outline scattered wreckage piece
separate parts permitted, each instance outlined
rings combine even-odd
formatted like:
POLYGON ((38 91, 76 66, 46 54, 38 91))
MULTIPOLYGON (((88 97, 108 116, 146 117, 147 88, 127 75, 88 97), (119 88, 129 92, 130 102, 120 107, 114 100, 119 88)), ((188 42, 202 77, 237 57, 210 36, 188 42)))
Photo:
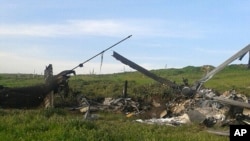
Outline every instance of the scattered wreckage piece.
POLYGON ((164 125, 177 126, 183 124, 187 124, 191 123, 188 115, 187 114, 183 114, 183 115, 175 117, 167 118, 157 118, 159 119, 155 118, 143 120, 141 119, 134 120, 141 123, 154 124, 164 125))
POLYGON ((72 108, 69 110, 78 110, 82 113, 84 113, 84 119, 88 119, 92 114, 90 113, 93 113, 97 111, 107 111, 111 112, 122 113, 126 114, 127 113, 131 113, 130 117, 131 116, 137 114, 138 114, 142 111, 139 110, 140 104, 132 99, 133 98, 113 98, 109 97, 105 98, 101 101, 97 101, 92 99, 89 99, 82 95, 79 95, 77 98, 78 107, 76 108, 72 108))
POLYGON ((221 97, 213 97, 213 100, 223 103, 233 106, 241 107, 242 108, 246 108, 250 109, 250 104, 248 103, 239 101, 228 99, 221 97))
POLYGON ((221 131, 209 130, 205 130, 209 133, 210 133, 222 136, 229 136, 230 135, 230 131, 221 131))

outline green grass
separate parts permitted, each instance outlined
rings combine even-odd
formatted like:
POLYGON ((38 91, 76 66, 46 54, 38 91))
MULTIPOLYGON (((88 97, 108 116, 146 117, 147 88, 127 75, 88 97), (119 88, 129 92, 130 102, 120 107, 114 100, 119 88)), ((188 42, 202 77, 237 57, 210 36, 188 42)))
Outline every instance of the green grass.
POLYGON ((79 114, 73 114, 66 110, 58 109, 39 109, 35 110, 0 110, 0 140, 17 141, 25 140, 26 141, 33 140, 56 141, 54 140, 81 141, 115 141, 119 140, 124 141, 162 141, 166 140, 173 141, 179 140, 180 141, 191 141, 195 140, 200 141, 205 141, 209 140, 218 141, 224 141, 228 140, 228 137, 224 137, 212 134, 206 132, 204 127, 195 124, 193 125, 185 125, 177 127, 174 127, 162 125, 151 125, 139 123, 135 122, 134 119, 126 118, 123 114, 118 114, 102 112, 98 113, 99 115, 99 119, 92 121, 88 121, 83 119, 83 115, 79 114))
POLYGON ((210 80, 206 83, 205 84, 206 87, 211 88, 222 93, 227 90, 235 89, 238 92, 247 95, 249 98, 250 96, 250 74, 250 70, 245 67, 241 65, 231 65, 220 72, 216 75, 210 80))
POLYGON ((6 87, 20 87, 33 85, 45 83, 44 82, 43 76, 39 75, 33 77, 33 75, 29 74, 0 74, 0 85, 2 85, 6 87))

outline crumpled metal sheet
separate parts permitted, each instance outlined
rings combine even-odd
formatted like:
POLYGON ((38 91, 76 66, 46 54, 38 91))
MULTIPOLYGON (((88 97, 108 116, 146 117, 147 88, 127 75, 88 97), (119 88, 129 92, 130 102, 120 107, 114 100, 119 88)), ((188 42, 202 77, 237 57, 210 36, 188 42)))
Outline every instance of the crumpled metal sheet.
POLYGON ((202 123, 209 127, 213 126, 216 124, 223 125, 232 123, 233 121, 237 121, 237 123, 245 124, 249 124, 250 120, 249 115, 250 111, 248 110, 250 105, 246 96, 238 93, 234 91, 227 92, 227 95, 223 94, 219 96, 210 89, 202 89, 197 95, 194 99, 181 100, 175 101, 171 101, 166 104, 167 108, 173 114, 165 118, 161 118, 157 119, 154 118, 145 120, 138 119, 138 122, 147 123, 154 124, 152 123, 161 124, 176 125, 176 123, 180 124, 184 124, 192 122, 198 123, 202 123), (183 116, 188 118, 189 122, 185 122, 186 120, 179 118, 183 116))
POLYGON ((248 106, 249 105, 247 97, 234 91, 227 92, 226 94, 218 95, 210 89, 203 89, 192 99, 186 99, 185 97, 179 98, 169 101, 164 105, 162 101, 158 101, 154 99, 150 100, 153 101, 147 105, 142 105, 146 103, 140 103, 137 101, 135 101, 131 98, 106 98, 100 103, 95 102, 94 104, 90 104, 94 102, 92 102, 87 99, 83 97, 78 98, 80 108, 81 112, 86 113, 93 111, 103 110, 107 111, 124 113, 128 117, 146 114, 147 112, 151 112, 151 118, 145 118, 136 120, 137 122, 150 124, 171 125, 175 126, 178 125, 192 123, 200 123, 205 125, 210 128, 216 124, 221 125, 230 124, 236 121, 242 124, 249 124, 250 120, 248 106), (152 109, 161 110, 157 112, 151 110, 152 109), (142 107, 150 106, 150 108, 142 108, 142 107))
POLYGON ((157 118, 159 119, 155 118, 143 120, 141 119, 134 120, 141 123, 153 124, 168 125, 178 126, 177 125, 192 123, 191 122, 188 115, 187 114, 183 114, 182 116, 173 117, 169 118, 157 118))

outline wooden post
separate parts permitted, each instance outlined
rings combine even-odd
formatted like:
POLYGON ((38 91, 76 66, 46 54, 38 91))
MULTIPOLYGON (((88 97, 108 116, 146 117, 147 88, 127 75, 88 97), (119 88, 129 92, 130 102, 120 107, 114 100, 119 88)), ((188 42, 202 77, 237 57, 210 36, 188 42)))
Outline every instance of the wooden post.
MULTIPOLYGON (((44 72, 44 76, 45 82, 47 85, 51 85, 51 81, 53 77, 53 69, 52 64, 48 64, 50 65, 46 66, 46 68, 44 72)), ((44 99, 44 107, 47 108, 53 108, 54 106, 54 92, 52 91, 48 93, 44 99)))
POLYGON ((123 97, 126 98, 127 98, 127 87, 128 81, 126 80, 124 84, 123 93, 123 97))

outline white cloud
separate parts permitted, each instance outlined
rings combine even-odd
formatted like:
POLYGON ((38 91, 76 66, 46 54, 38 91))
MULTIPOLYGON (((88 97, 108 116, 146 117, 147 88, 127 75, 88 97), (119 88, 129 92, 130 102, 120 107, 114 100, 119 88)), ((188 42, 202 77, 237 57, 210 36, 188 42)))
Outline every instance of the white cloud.
POLYGON ((71 20, 67 22, 59 24, 2 24, 0 27, 0 35, 5 36, 36 36, 47 37, 62 36, 83 35, 93 35, 104 36, 102 35, 109 36, 115 36, 121 34, 125 34, 123 33, 129 34, 129 32, 134 32, 134 28, 130 28, 129 26, 117 21, 107 20, 71 20))
POLYGON ((7 24, 1 24, 0 29, 0 36, 30 36, 49 37, 62 36, 83 35, 106 36, 116 36, 121 34, 128 35, 132 34, 140 37, 151 36, 162 37, 185 38, 199 38, 203 36, 202 30, 198 29, 198 27, 192 24, 181 24, 177 22, 168 22, 161 20, 157 20, 151 19, 143 20, 137 19, 139 20, 69 20, 63 23, 41 24, 42 23, 35 24, 37 23, 7 24))

